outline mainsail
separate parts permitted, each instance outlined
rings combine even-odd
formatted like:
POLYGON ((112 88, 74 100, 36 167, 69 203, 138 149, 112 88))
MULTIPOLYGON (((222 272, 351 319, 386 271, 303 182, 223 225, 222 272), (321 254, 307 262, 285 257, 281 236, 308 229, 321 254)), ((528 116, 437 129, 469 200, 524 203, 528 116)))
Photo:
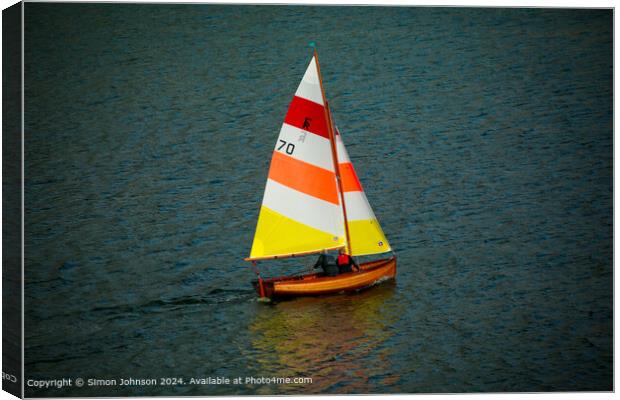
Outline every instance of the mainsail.
POLYGON ((290 105, 273 152, 269 172, 249 260, 255 260, 315 253, 325 250, 347 247, 350 255, 368 255, 391 251, 390 246, 372 210, 349 158, 340 134, 332 125, 328 107, 325 101, 316 54, 309 65, 290 105), (338 169, 334 164, 334 158, 338 159, 338 169))
POLYGON ((316 57, 313 57, 291 102, 274 149, 253 243, 249 259, 257 259, 317 252, 322 250, 339 248, 345 245, 344 219, 337 184, 325 107, 316 57))

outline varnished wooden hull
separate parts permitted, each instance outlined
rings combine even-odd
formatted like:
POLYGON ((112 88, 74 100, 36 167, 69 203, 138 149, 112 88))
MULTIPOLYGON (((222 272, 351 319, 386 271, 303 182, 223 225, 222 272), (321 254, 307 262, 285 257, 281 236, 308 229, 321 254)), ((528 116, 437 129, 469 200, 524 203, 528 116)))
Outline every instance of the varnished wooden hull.
MULTIPOLYGON (((313 296, 353 291, 365 288, 383 280, 394 279, 396 274, 396 256, 390 258, 373 261, 361 264, 359 271, 340 274, 334 277, 330 277, 317 273, 294 276, 272 278, 263 280, 263 295, 270 298, 279 297, 313 296)), ((261 293, 259 282, 254 282, 256 288, 260 296, 261 293)))

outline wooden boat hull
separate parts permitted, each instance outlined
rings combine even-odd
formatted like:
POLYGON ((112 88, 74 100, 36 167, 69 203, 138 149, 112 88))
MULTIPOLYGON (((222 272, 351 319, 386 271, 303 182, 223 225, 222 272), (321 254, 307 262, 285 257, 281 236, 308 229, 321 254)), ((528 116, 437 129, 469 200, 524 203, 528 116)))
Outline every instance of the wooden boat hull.
POLYGON ((396 274, 396 256, 392 257, 360 264, 360 271, 356 271, 347 273, 340 274, 334 277, 329 277, 319 273, 315 273, 293 276, 289 276, 265 279, 262 282, 262 292, 258 281, 253 282, 256 289, 260 295, 271 298, 280 297, 312 296, 345 292, 356 291, 373 285, 383 280, 394 279, 396 274))

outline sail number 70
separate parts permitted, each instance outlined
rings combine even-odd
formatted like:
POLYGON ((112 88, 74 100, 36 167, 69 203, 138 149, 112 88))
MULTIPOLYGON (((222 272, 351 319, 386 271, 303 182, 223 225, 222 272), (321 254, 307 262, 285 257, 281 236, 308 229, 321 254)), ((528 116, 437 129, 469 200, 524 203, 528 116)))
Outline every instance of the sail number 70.
POLYGON ((289 143, 281 139, 278 141, 281 143, 277 149, 277 150, 281 150, 284 149, 284 150, 287 154, 292 155, 294 151, 295 147, 296 146, 292 143, 289 143))

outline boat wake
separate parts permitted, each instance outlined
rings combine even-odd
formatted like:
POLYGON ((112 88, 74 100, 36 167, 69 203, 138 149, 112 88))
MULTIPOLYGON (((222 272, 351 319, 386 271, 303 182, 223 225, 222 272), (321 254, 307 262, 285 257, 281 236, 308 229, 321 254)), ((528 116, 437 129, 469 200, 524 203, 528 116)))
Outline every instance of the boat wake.
POLYGON ((140 304, 126 304, 104 307, 99 307, 92 309, 92 313, 100 313, 114 317, 130 314, 143 314, 158 313, 172 311, 187 307, 205 305, 213 305, 225 303, 240 303, 253 301, 255 297, 254 290, 228 289, 215 288, 203 295, 193 295, 153 300, 140 304))
POLYGON ((392 278, 387 276, 384 276, 373 282, 371 286, 375 286, 387 281, 388 281, 394 278, 392 278))

